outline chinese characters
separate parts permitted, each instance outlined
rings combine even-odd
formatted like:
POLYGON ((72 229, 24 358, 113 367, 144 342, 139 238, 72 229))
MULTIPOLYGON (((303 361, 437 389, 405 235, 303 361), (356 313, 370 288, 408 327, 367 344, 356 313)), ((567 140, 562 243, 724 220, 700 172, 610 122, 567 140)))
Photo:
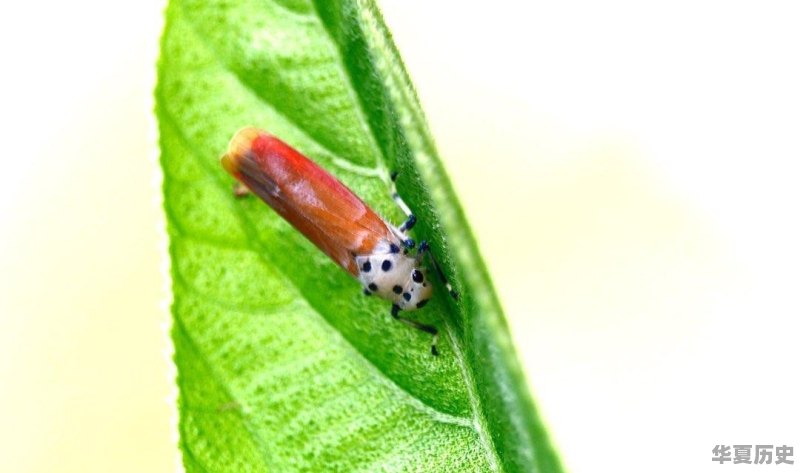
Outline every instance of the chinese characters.
POLYGON ((727 462, 734 464, 786 464, 790 465, 794 464, 794 450, 792 446, 783 445, 778 446, 762 444, 752 445, 716 445, 712 450, 713 455, 712 460, 723 464, 727 462))

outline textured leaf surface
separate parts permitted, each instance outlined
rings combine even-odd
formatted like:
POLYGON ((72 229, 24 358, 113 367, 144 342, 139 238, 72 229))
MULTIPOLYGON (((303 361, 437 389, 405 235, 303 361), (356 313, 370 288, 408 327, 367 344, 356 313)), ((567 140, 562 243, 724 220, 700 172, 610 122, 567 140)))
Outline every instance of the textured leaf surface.
POLYGON ((561 471, 536 415, 514 356, 502 314, 462 214, 438 159, 411 85, 374 5, 369 1, 241 0, 174 0, 169 3, 156 95, 173 284, 173 336, 178 372, 181 446, 187 471, 276 472, 307 471, 412 471, 437 472, 478 471, 561 471), (391 320, 388 302, 362 296, 358 284, 255 197, 237 201, 231 194, 232 182, 217 161, 234 131, 247 124, 268 129, 328 169, 387 218, 399 223, 402 216, 389 197, 388 170, 400 170, 399 189, 420 219, 415 237, 430 240, 433 252, 463 297, 456 303, 440 288, 432 303, 413 316, 438 326, 442 333, 439 358, 429 355, 429 337, 391 320))

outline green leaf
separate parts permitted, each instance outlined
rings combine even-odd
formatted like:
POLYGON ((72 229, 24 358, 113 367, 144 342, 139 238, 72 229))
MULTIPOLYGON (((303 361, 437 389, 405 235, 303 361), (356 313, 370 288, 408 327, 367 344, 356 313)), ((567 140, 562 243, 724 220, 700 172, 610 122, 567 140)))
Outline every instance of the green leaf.
POLYGON ((167 9, 156 94, 173 285, 173 336, 179 388, 180 442, 187 471, 292 471, 557 472, 561 467, 531 403, 498 302, 463 215, 441 165, 410 82, 379 13, 371 0, 172 0, 167 9), (248 124, 268 129, 328 169, 388 219, 398 223, 403 216, 389 197, 389 171, 399 170, 398 189, 420 219, 414 236, 428 240, 446 275, 462 295, 456 303, 440 285, 430 305, 412 316, 441 328, 440 357, 430 356, 429 336, 390 319, 388 302, 362 296, 357 283, 256 198, 233 199, 232 182, 217 161, 235 131, 248 124))

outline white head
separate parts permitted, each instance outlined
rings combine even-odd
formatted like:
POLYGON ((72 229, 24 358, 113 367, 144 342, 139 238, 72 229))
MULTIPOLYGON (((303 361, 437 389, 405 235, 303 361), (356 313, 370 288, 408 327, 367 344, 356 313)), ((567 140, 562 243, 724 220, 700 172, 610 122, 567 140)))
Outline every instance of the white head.
POLYGON ((426 271, 419 267, 417 260, 400 251, 398 246, 392 245, 390 250, 385 252, 379 251, 369 255, 355 257, 359 272, 358 278, 368 294, 374 294, 391 301, 402 310, 415 310, 424 306, 432 295, 433 286, 428 280, 426 271))

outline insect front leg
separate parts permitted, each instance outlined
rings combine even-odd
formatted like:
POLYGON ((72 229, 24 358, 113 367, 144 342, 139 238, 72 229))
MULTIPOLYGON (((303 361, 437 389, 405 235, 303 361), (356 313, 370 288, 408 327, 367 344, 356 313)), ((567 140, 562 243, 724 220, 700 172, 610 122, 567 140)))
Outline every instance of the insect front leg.
MULTIPOLYGON (((409 207, 400 196, 397 190, 395 182, 397 178, 398 174, 396 171, 391 173, 391 189, 392 197, 396 204, 399 206, 406 216, 406 220, 397 228, 403 237, 407 236, 407 232, 413 228, 417 221, 417 219, 409 207)), ((405 247, 410 249, 415 246, 414 240, 410 238, 404 238, 403 241, 405 247)))
POLYGON ((438 329, 432 326, 415 321, 399 315, 400 309, 399 305, 393 304, 391 310, 391 314, 393 318, 409 326, 430 334, 434 337, 431 346, 431 354, 438 357, 438 351, 437 347, 438 339, 438 329))

